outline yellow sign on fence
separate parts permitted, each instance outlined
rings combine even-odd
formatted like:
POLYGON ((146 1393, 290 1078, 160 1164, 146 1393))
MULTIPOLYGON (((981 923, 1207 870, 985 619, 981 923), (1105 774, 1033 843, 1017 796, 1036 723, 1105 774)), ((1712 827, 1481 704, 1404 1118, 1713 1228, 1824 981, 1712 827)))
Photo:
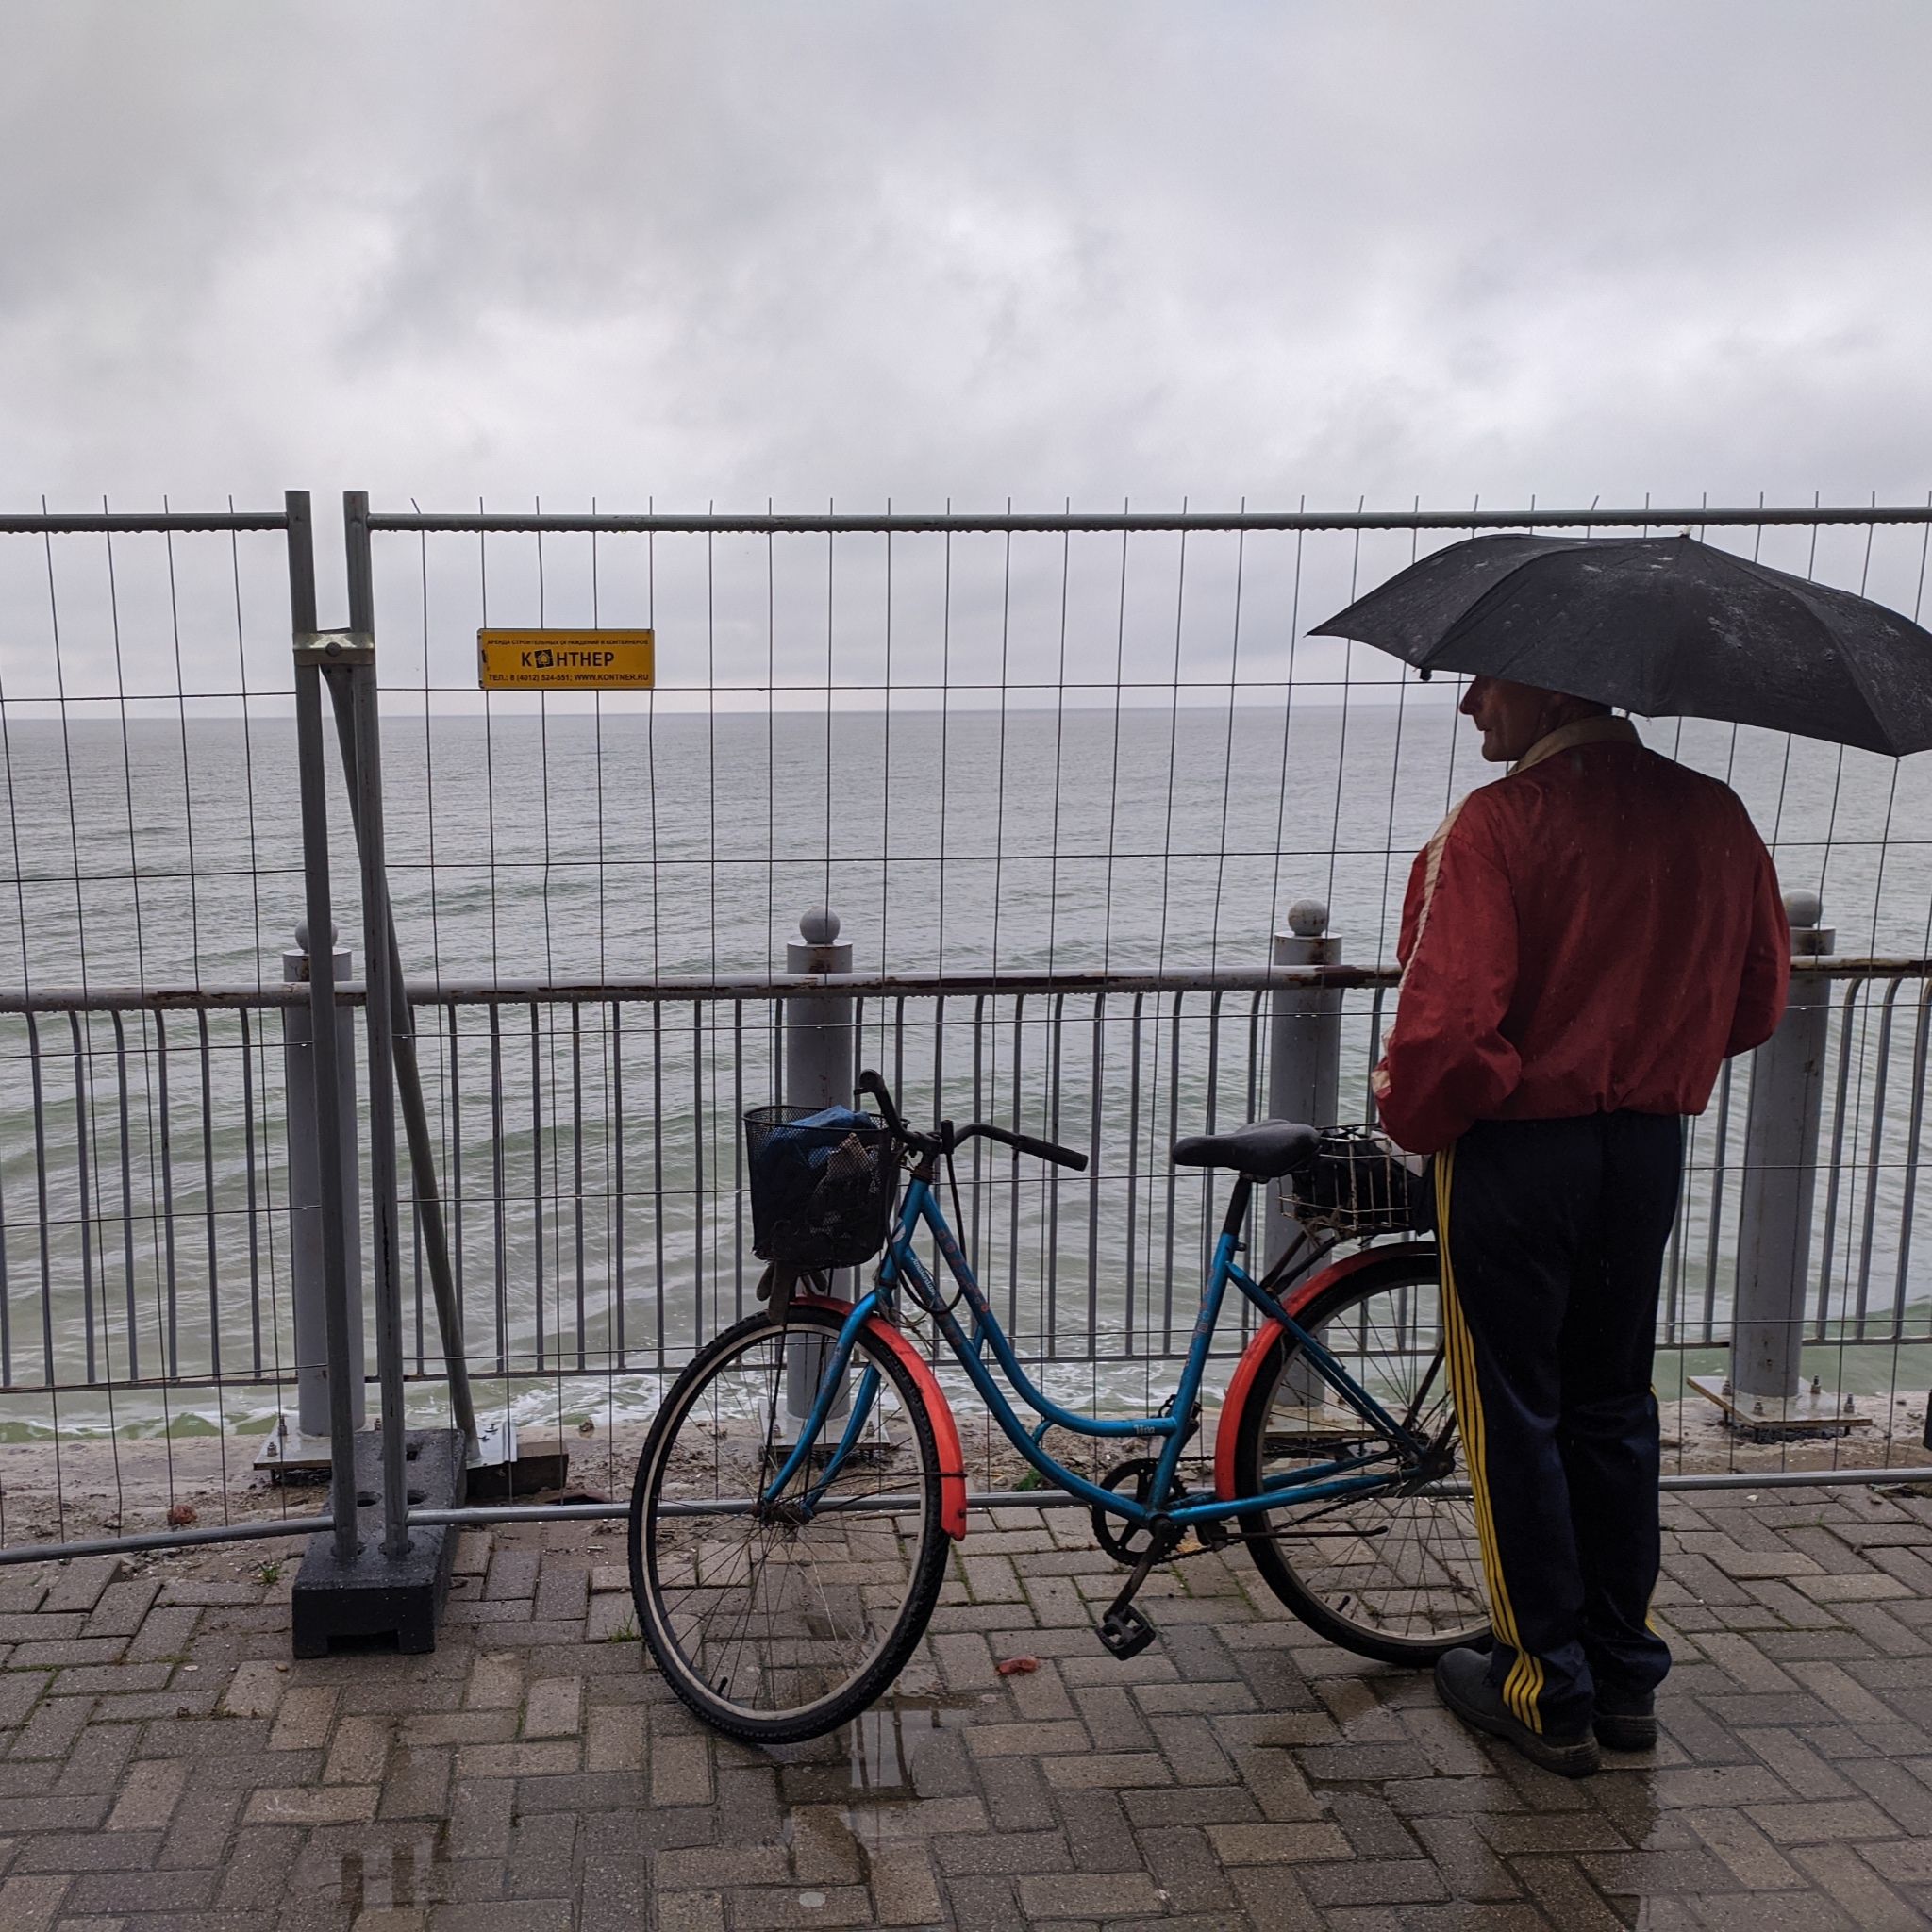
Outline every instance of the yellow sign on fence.
POLYGON ((654 631, 649 630, 482 629, 477 633, 480 689, 650 689, 654 682, 654 631))

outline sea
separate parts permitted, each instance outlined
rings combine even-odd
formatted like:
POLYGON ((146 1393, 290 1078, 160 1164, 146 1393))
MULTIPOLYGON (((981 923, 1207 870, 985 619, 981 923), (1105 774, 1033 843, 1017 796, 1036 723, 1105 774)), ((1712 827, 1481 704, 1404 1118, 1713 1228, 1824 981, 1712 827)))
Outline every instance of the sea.
MULTIPOLYGON (((1274 691, 1248 702, 1104 701, 601 712, 534 701, 441 711, 431 698, 387 705, 382 718, 383 837, 405 974, 447 988, 579 986, 781 971, 803 913, 829 907, 858 968, 908 974, 1061 969, 1258 969, 1295 902, 1320 901, 1347 960, 1392 962, 1402 896, 1414 853, 1454 800, 1495 777, 1449 691, 1393 686, 1349 704, 1274 691)), ((209 1021, 213 1071, 204 1088, 194 1015, 0 1018, 0 1428, 40 1432, 266 1427, 287 1391, 247 1380, 250 1364, 289 1360, 278 1021, 258 1016, 245 1049, 233 1014, 209 1021), (124 1392, 112 1413, 101 1384, 136 1363, 152 1397, 124 1392), (221 1345, 225 1392, 189 1386, 221 1345)), ((262 701, 234 716, 152 707, 5 718, 0 832, 0 991, 255 989, 282 981, 305 911, 293 724, 285 701, 262 701)), ((570 1237, 587 1185, 558 1179, 546 1234, 518 1162, 552 1113, 478 1112, 495 1050, 506 1090, 564 1065, 550 1035, 493 1047, 475 1015, 448 1057, 469 1095, 455 1126, 438 1116, 472 1187, 505 1164, 501 1186, 524 1204, 498 1227, 479 1205, 464 1234, 475 1331, 526 1361, 540 1317, 549 1322, 550 1369, 497 1386, 525 1421, 569 1417, 589 1403, 650 1405, 658 1384, 576 1372, 614 1345, 608 1303, 630 1309, 630 1337, 666 1335, 662 1308, 691 1302, 694 1323, 742 1306, 744 1257, 679 1221, 662 1247, 665 1199, 696 1198, 732 1158, 734 1090, 708 1039, 708 1112, 700 1131, 690 1080, 658 1096, 653 1158, 630 1168, 630 1219, 613 1233, 606 1189, 592 1216, 588 1328, 575 1328, 570 1237)), ((1637 721, 1653 748, 1731 783, 1750 808, 1789 888, 1819 893, 1840 955, 1923 956, 1932 917, 1932 765, 1698 720, 1637 721)), ((1870 1143, 1874 1307, 1891 1297, 1903 1171, 1901 1067, 1923 1008, 1909 983, 1882 1053, 1861 1018, 1846 1079, 1854 1135, 1889 1067, 1893 1138, 1881 1157, 1870 1143)), ((357 857, 340 776, 331 776, 331 893, 358 978, 363 953, 357 857)), ((998 1281, 1021 1326, 1049 1332, 1037 1241, 998 1281)), ((1151 1248, 1135 1306, 1111 1268, 1074 1326, 1151 1321, 1151 1248)), ((434 1339, 410 1266, 419 1402, 437 1401, 434 1339)), ((1167 1116, 1141 1118, 1139 1212, 1158 1212, 1152 1173, 1167 1116)), ((1366 1071, 1366 1004, 1352 1004, 1345 1088, 1366 1071)), ((608 1051, 577 1113, 608 1106, 608 1051)), ((1130 1105, 1127 1074, 1109 1061, 1109 1108, 1130 1105)), ((1859 1244, 1855 1186, 1837 1238, 1859 1244)), ((1696 1315, 1702 1276, 1683 1270, 1684 1307, 1696 1315)), ((1177 1316, 1199 1231, 1187 1224, 1177 1316)))

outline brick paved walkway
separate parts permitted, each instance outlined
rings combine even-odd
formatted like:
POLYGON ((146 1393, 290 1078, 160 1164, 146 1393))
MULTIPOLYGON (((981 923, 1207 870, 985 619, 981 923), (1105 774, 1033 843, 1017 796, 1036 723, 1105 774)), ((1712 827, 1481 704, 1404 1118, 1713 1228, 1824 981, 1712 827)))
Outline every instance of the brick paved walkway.
POLYGON ((686 1718, 641 1662, 621 1578, 622 1535, 574 1525, 467 1534, 443 1642, 435 1657, 288 1661, 287 1583, 250 1580, 261 1550, 0 1574, 0 1932, 132 1932, 162 1927, 584 1932, 870 1924, 1224 1927, 1892 1927, 1932 1921, 1932 1502, 1860 1491, 1673 1499, 1667 1580, 1657 1605, 1679 1662, 1661 1702, 1664 1745, 1581 1785, 1559 1781, 1468 1735, 1435 1707, 1426 1680, 1365 1664, 1311 1639, 1262 1592, 1242 1557, 1197 1557, 1149 1587, 1161 1643, 1126 1666, 1099 1651, 1087 1598, 1116 1587, 1079 1517, 1062 1511, 976 1522, 927 1647, 891 1705, 821 1745, 767 1755, 717 1741, 686 1718), (1037 1656, 1037 1674, 998 1678, 998 1657, 1037 1656))

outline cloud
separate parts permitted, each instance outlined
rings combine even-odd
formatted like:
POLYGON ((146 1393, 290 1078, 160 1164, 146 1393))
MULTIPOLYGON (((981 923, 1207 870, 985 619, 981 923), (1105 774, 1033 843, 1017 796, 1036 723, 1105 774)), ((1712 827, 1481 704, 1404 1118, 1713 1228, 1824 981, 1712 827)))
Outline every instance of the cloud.
POLYGON ((385 499, 733 503, 1089 501, 1320 502, 1724 495, 1913 497, 1926 489, 1931 125, 1915 94, 1932 31, 1919 8, 1138 5, 208 5, 1 11, 0 158, 13 186, 0 219, 0 497, 196 501, 362 484, 385 499))

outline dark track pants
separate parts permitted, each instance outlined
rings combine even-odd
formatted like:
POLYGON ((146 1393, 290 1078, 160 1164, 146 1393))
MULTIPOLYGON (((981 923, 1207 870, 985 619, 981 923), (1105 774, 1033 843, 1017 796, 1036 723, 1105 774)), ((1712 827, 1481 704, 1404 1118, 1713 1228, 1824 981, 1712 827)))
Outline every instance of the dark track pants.
POLYGON ((1449 1366, 1475 1508, 1496 1640, 1490 1674, 1515 1715, 1543 1734, 1567 1735, 1588 1726, 1596 1695, 1652 1690, 1669 1670, 1669 1652, 1645 1621, 1659 1565, 1657 1408, 1650 1380, 1662 1258, 1674 1212, 1681 1171, 1681 1128, 1677 1117, 1618 1112, 1562 1119, 1479 1123, 1434 1161, 1449 1366))

